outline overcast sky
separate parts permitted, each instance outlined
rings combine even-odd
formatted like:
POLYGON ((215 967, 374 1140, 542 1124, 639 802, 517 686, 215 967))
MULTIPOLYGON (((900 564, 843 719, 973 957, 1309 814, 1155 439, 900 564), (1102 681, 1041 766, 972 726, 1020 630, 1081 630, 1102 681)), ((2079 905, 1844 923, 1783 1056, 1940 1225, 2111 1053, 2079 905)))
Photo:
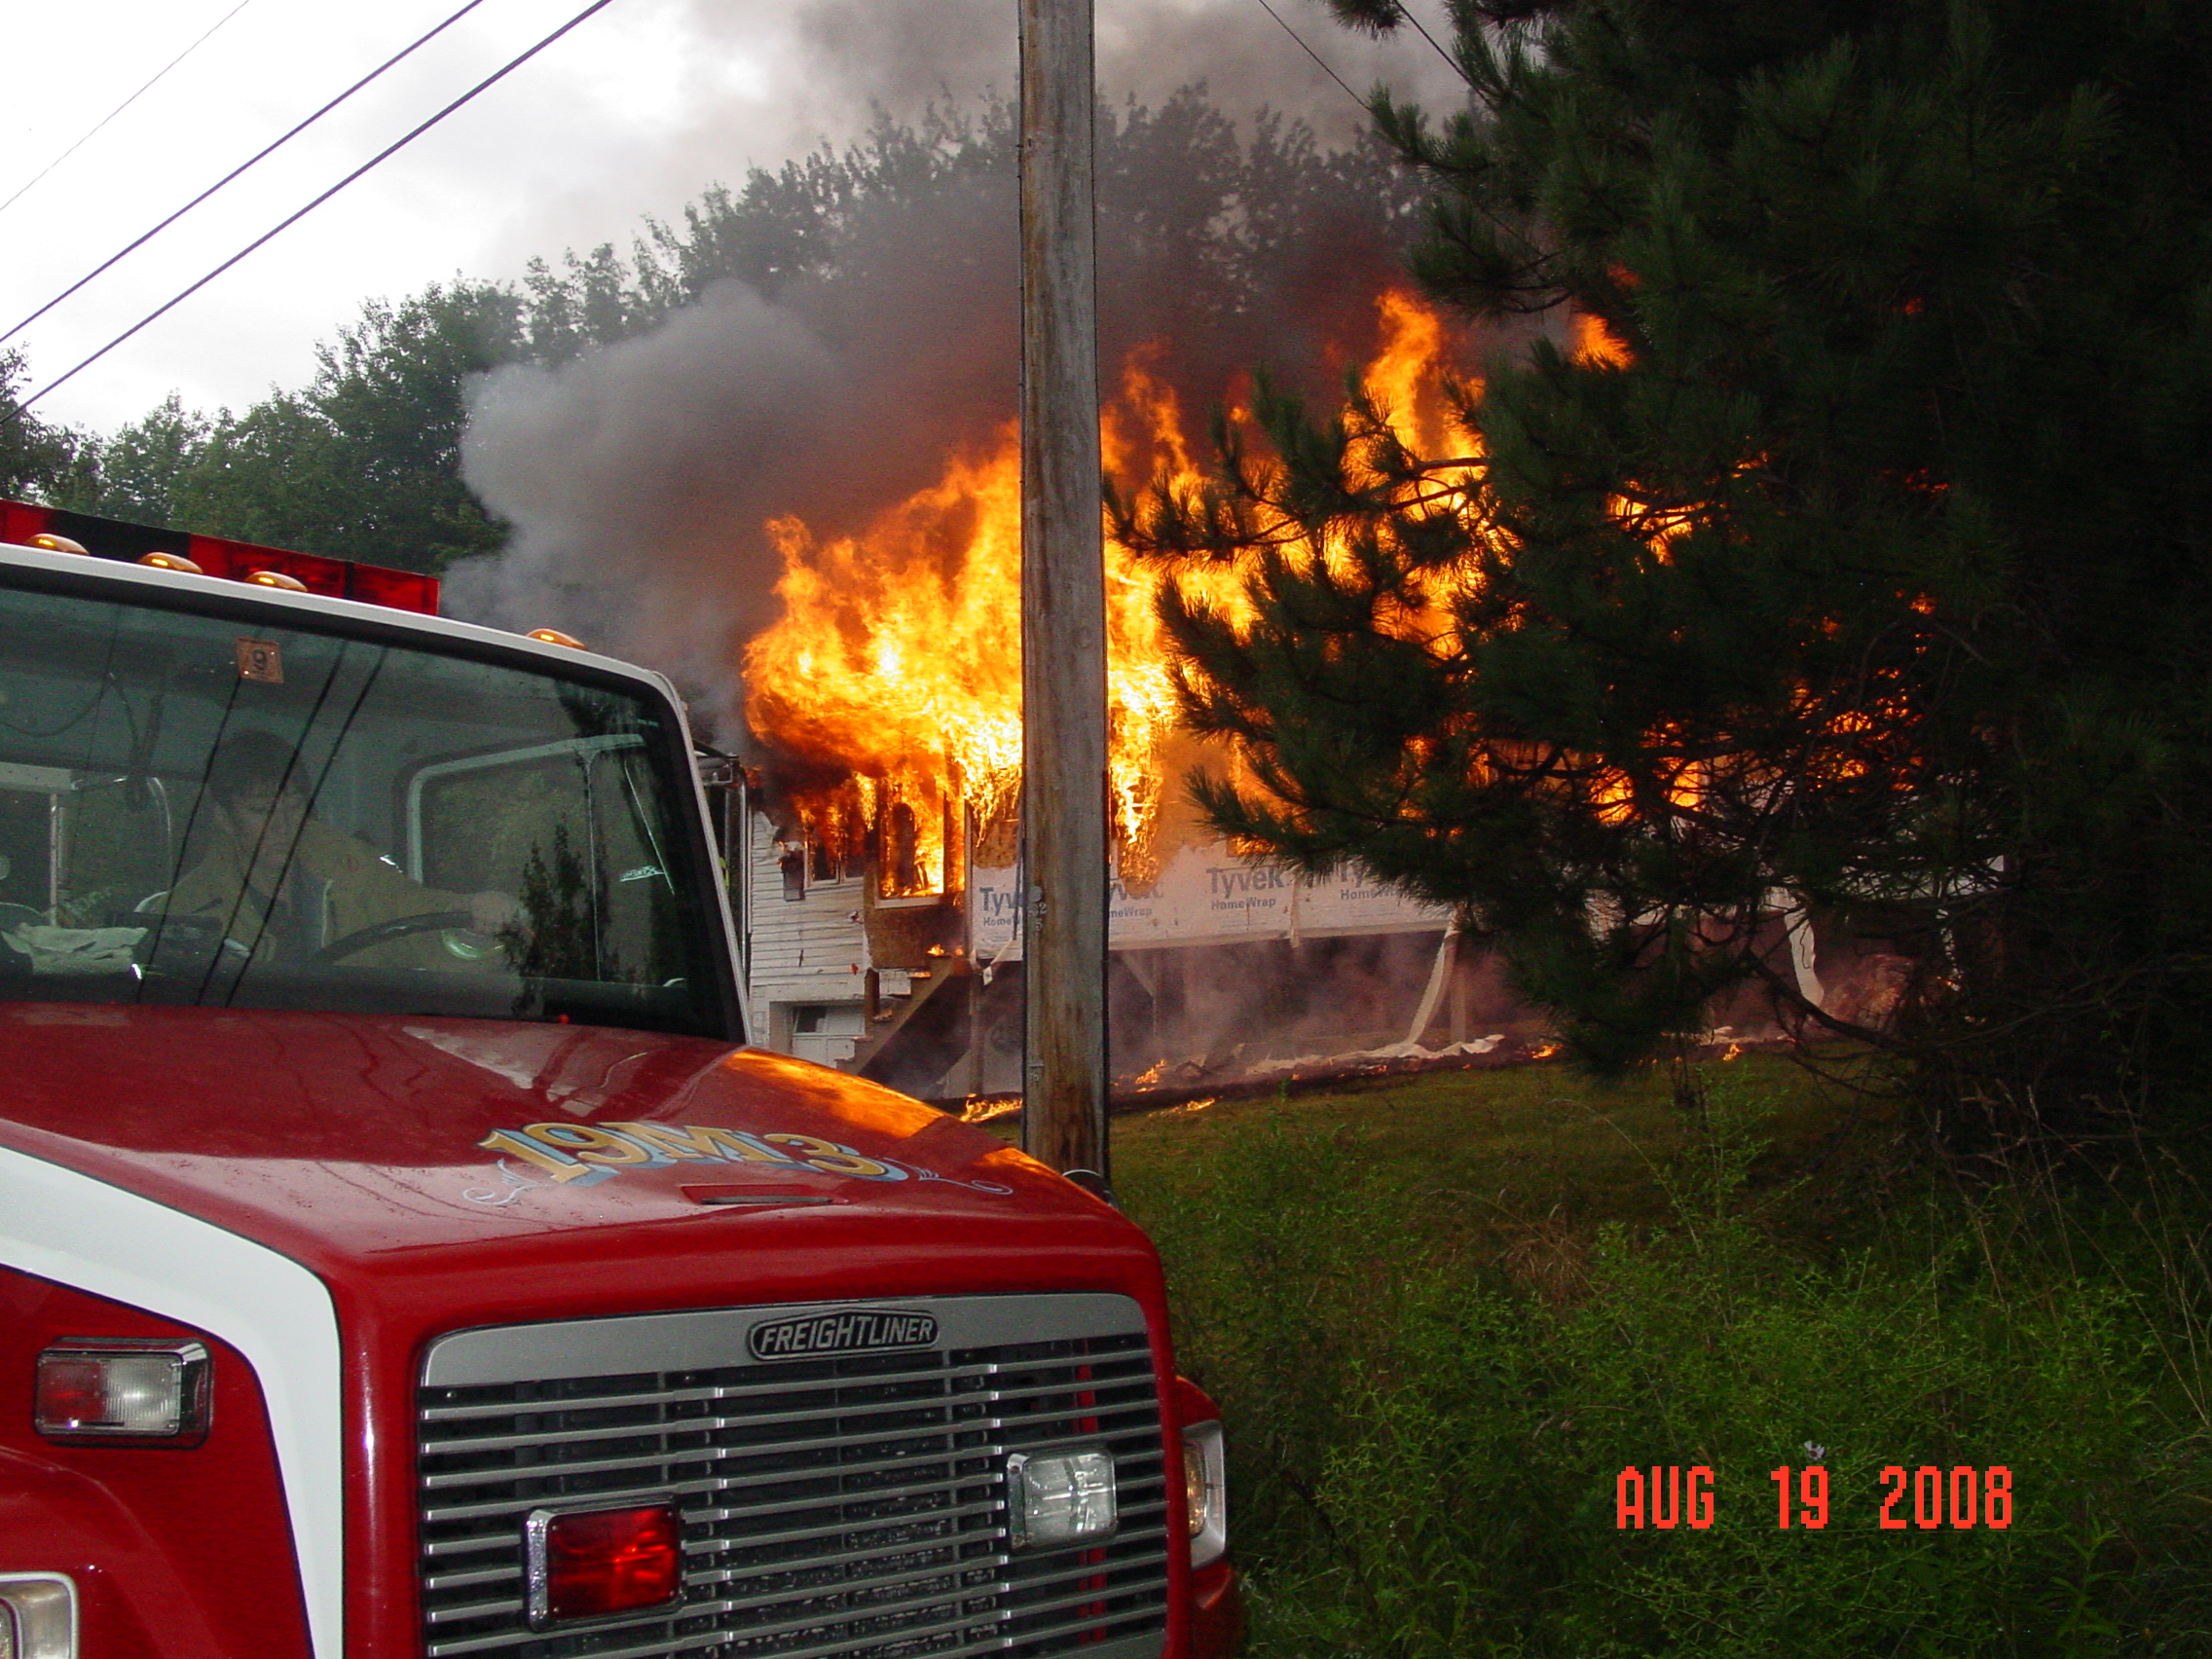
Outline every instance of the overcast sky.
MULTIPOLYGON (((629 240, 644 214, 673 215, 705 186, 858 131, 873 98, 905 112, 939 88, 962 97, 1012 86, 1014 0, 620 0, 38 406, 42 417, 112 429, 177 388, 191 407, 241 406, 313 374, 313 348, 371 296, 396 297, 455 274, 511 279, 532 255, 629 240)), ((251 0, 168 75, 0 214, 0 329, 13 323, 460 5, 461 0, 387 0, 346 7, 324 0, 251 0)), ((29 331, 30 387, 44 385, 578 10, 586 0, 487 0, 463 21, 29 331)), ((8 197, 237 4, 237 0, 80 0, 11 10, 9 96, 0 112, 0 200, 8 197)), ((1102 80, 1110 95, 1159 96, 1197 71, 1230 106, 1286 105, 1343 135, 1361 115, 1254 0, 1097 0, 1102 80)), ((1427 47, 1361 41, 1331 25, 1317 0, 1273 0, 1276 10, 1362 92, 1379 78, 1438 97, 1451 84, 1427 47)))

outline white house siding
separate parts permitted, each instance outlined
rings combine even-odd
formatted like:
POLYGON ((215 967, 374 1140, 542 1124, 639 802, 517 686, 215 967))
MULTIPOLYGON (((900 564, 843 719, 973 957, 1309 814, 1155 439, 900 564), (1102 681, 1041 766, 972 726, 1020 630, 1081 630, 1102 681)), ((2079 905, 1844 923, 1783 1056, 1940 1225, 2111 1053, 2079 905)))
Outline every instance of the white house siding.
MULTIPOLYGON (((1136 895, 1116 882, 1111 910, 1111 942, 1119 950, 1149 950, 1280 939, 1441 931, 1450 919, 1445 912, 1415 903, 1352 870, 1332 878, 1301 877, 1275 864, 1238 859, 1216 841, 1176 847, 1155 883, 1136 895)), ((863 914, 865 879, 809 882, 802 898, 786 899, 774 826, 756 812, 747 823, 749 983, 761 1038, 777 1049, 834 1065, 851 1059, 867 1027, 858 1012, 865 1001, 865 976, 872 966, 863 914), (817 1029, 794 1030, 794 1014, 817 1029)), ((965 899, 970 958, 981 967, 1020 960, 1015 868, 972 866, 965 899)), ((887 972, 882 992, 895 997, 908 988, 887 972)))
POLYGON ((749 814, 747 828, 749 915, 744 920, 750 940, 749 984, 766 1046, 832 1064, 851 1056, 854 1047, 844 1027, 861 1028, 853 1019, 840 1017, 829 1022, 834 1029, 807 1038, 792 1031, 793 1009, 848 1004, 857 1009, 864 999, 864 975, 871 965, 861 914, 865 882, 860 877, 820 883, 810 881, 802 899, 786 899, 774 826, 763 816, 749 814))
MULTIPOLYGON (((1179 847, 1149 890, 1133 895, 1117 881, 1111 899, 1110 937, 1114 948, 1130 949, 1207 945, 1262 940, 1439 931, 1449 925, 1449 912, 1414 902, 1351 867, 1328 878, 1303 877, 1277 864, 1238 859, 1218 842, 1179 847)), ((971 871, 970 911, 973 945, 978 961, 1019 960, 1015 869, 979 866, 971 871)))

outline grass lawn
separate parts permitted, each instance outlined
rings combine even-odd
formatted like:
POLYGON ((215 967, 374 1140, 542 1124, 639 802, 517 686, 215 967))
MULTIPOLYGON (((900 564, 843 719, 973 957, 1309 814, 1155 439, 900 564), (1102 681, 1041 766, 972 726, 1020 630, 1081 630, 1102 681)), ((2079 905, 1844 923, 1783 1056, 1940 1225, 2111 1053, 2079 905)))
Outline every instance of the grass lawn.
MULTIPOLYGON (((1604 1221, 1655 1224, 1670 1213, 1664 1175, 1700 1141, 1701 1125, 1676 1103, 1666 1074, 1651 1069, 1611 1087, 1592 1083, 1559 1063, 1542 1063, 1487 1070, 1445 1071, 1355 1084, 1341 1089, 1233 1099, 1115 1119, 1113 1150, 1117 1183, 1136 1195, 1175 1191, 1249 1139, 1253 1132, 1325 1137, 1337 1156, 1355 1161, 1374 1194, 1387 1193, 1432 1240, 1468 1244, 1587 1233, 1604 1221)), ((1727 1080, 1758 1094, 1769 1112, 1759 1133, 1772 1143, 1748 1171, 1752 1187, 1770 1191, 1834 1165, 1860 1161, 1847 1130, 1880 1125, 1884 1114, 1781 1056, 1753 1052, 1726 1064, 1727 1080)), ((1793 1220, 1798 1233, 1833 1235, 1840 1220, 1863 1209, 1825 1187, 1793 1220)))
POLYGON ((1233 1446, 1233 1537, 1252 1590, 1254 1659, 1316 1656, 1936 1655, 2212 1654, 2212 1437, 2203 1204, 2185 1182, 2070 1196, 2032 1181, 1970 1190, 1931 1176, 1896 1123, 1782 1058, 1752 1054, 1707 1069, 1707 1104, 1684 1111, 1659 1074, 1603 1089, 1555 1065, 1439 1074, 1116 1119, 1115 1185, 1167 1261, 1183 1369, 1223 1399, 1233 1446), (1624 1525, 1621 1473, 1633 1465, 1661 1498, 1674 1470, 1714 1470, 1712 1523, 1624 1525), (1925 1515, 1938 1478, 1972 1510, 1925 1515), (1781 1529, 1775 1468, 1790 1469, 1793 1526, 1781 1529))

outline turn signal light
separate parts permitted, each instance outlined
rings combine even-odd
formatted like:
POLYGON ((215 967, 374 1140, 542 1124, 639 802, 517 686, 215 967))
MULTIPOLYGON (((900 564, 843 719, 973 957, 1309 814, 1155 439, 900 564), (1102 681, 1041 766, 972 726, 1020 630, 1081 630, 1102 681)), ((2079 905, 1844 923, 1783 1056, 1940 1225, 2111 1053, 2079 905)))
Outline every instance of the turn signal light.
POLYGON ((204 574, 203 570, 197 562, 181 554, 156 549, 140 556, 135 562, 143 566, 194 574, 204 574))
POLYGON ((286 591, 303 592, 309 591, 305 583, 287 573, 270 570, 257 570, 248 573, 244 580, 248 583, 286 591))
POLYGON ((88 550, 83 544, 67 536, 53 533, 41 532, 30 536, 26 544, 37 549, 87 555, 88 550))
POLYGON ((208 1423, 208 1349, 198 1342, 74 1339, 41 1352, 37 1361, 34 1417, 39 1433, 55 1439, 136 1439, 179 1443, 203 1437, 208 1423))
POLYGON ((526 1598, 529 1620, 535 1629, 565 1621, 603 1617, 657 1606, 675 1600, 681 1594, 682 1558, 679 1521, 673 1502, 649 1506, 579 1511, 533 1510, 525 1525, 526 1598))
POLYGON ((548 627, 530 630, 526 637, 539 642, 580 650, 587 649, 581 641, 562 631, 548 627))
POLYGON ((1186 1522, 1193 1567, 1203 1567, 1220 1558, 1227 1550, 1227 1491, 1225 1446, 1222 1424, 1218 1420, 1187 1425, 1182 1432, 1185 1484, 1186 1522))

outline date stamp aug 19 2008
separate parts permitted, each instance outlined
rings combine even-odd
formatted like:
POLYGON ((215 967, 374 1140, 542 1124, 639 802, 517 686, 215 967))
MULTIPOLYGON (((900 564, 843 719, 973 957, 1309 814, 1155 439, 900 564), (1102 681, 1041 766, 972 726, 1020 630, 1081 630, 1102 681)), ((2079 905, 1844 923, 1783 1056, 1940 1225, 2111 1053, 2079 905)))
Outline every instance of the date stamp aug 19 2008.
MULTIPOLYGON (((2014 1516, 2012 1470, 2007 1465, 1950 1467, 1888 1465, 1881 1470, 1873 1517, 1878 1530, 2008 1529, 2014 1516)), ((1715 1518, 1715 1476, 1710 1465, 1622 1468, 1616 1480, 1616 1528, 1710 1529, 1715 1518)), ((1775 1486, 1777 1527, 1819 1530, 1828 1526, 1831 1514, 1829 1470, 1822 1463, 1780 1467, 1768 1472, 1775 1486)))

